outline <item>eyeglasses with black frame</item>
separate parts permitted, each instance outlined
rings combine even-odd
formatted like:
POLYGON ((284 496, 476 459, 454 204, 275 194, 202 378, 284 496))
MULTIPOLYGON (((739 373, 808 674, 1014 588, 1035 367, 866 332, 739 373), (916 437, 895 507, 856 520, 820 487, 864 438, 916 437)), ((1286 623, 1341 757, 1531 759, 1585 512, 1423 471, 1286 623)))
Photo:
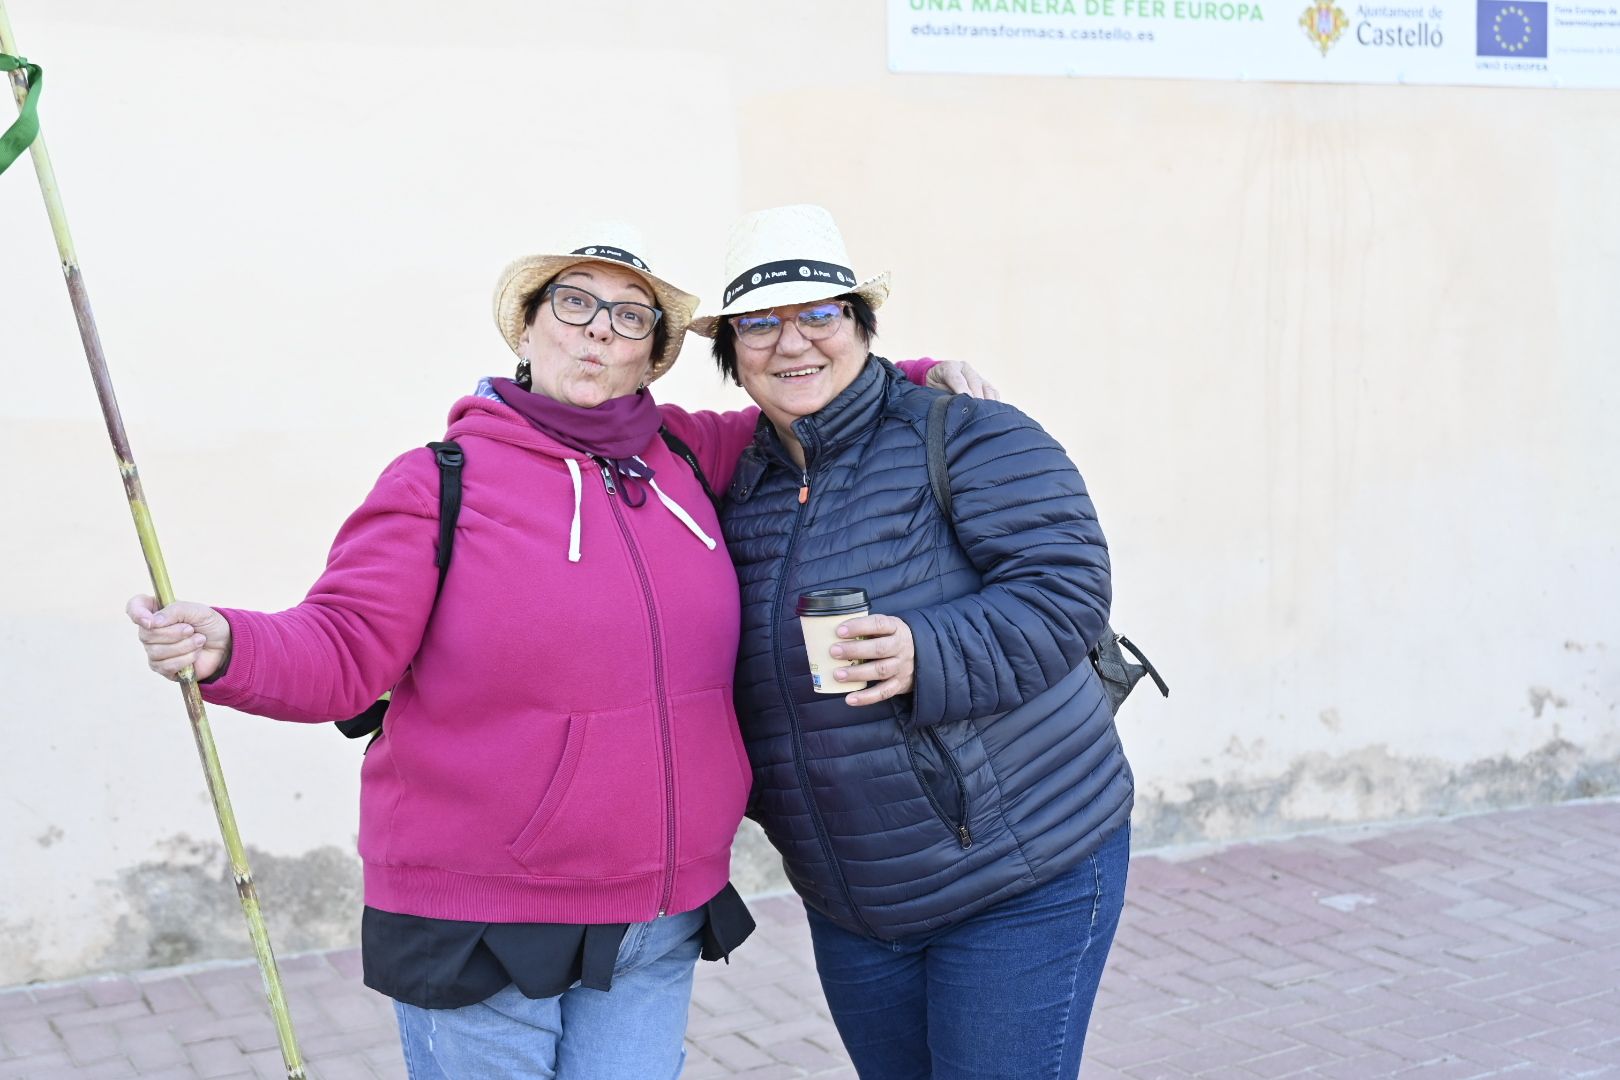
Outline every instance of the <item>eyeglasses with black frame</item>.
MULTIPOLYGON (((844 316, 848 311, 848 305, 841 301, 830 301, 805 307, 790 317, 801 336, 810 341, 823 340, 836 334, 844 316)), ((733 316, 729 320, 739 340, 753 348, 771 347, 779 340, 785 320, 773 310, 761 314, 749 314, 733 316)))
POLYGON ((606 301, 578 286, 554 283, 545 287, 542 295, 549 297, 552 311, 558 320, 570 325, 582 326, 590 324, 599 310, 608 309, 611 324, 616 334, 627 339, 640 340, 649 336, 662 316, 662 311, 647 304, 630 301, 606 301))

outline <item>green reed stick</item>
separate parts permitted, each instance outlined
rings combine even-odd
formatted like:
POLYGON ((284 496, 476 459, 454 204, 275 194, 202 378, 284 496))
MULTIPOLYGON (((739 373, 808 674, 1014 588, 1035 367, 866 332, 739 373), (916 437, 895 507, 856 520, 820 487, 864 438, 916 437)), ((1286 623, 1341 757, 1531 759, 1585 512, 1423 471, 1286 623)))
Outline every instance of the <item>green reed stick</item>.
MULTIPOLYGON (((58 249, 63 272, 93 380, 151 580, 160 605, 167 606, 175 597, 120 413, 43 134, 36 136, 29 148, 58 249)), ((250 868, 244 850, 194 671, 189 667, 180 674, 179 682, 214 810, 224 842, 278 1036, 288 1080, 302 1080, 306 1076, 250 868)), ((19 56, 6 12, 4 0, 0 0, 0 52, 19 56)), ((24 69, 10 72, 14 92, 21 109, 28 91, 28 75, 24 69)))

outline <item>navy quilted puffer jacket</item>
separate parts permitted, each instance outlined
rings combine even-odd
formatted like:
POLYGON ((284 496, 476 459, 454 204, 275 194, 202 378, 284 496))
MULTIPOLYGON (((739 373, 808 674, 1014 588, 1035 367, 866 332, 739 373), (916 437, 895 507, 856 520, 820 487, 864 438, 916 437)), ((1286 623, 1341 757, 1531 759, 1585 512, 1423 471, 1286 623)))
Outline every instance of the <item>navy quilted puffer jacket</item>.
POLYGON ((1003 403, 965 399, 951 409, 946 445, 956 521, 945 521, 928 483, 923 429, 934 392, 916 386, 875 356, 845 391, 818 414, 794 423, 808 462, 802 475, 765 419, 741 462, 721 515, 742 588, 743 620, 735 699, 755 777, 751 811, 783 856, 789 879, 807 904, 852 931, 891 940, 943 927, 1049 879, 1078 863, 1129 817, 1134 787, 1103 690, 1087 656, 1106 624, 1111 593, 1107 549, 1081 478, 1061 447, 1026 415, 1003 403), (904 618, 916 641, 914 692, 858 709, 812 689, 794 602, 806 590, 855 585, 867 591, 872 611, 904 618))

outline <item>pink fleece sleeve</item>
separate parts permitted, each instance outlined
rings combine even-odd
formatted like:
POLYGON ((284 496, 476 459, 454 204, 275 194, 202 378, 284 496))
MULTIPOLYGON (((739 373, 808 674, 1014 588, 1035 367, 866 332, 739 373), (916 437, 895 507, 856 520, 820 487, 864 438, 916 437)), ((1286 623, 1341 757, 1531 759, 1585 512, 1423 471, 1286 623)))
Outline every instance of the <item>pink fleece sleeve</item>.
POLYGON ((722 497, 729 486, 741 453, 751 442, 761 412, 757 407, 721 412, 709 411, 689 412, 676 405, 659 405, 662 420, 669 431, 688 445, 697 457, 712 490, 722 497))
MULTIPOLYGON (((665 426, 694 451, 713 491, 722 497, 729 486, 740 456, 752 440, 760 413, 758 406, 724 412, 704 411, 693 413, 674 405, 660 405, 659 410, 665 426)), ((929 357, 897 362, 896 367, 917 385, 925 385, 928 371, 939 362, 929 357)))
POLYGON ((416 449, 396 460, 383 474, 363 504, 344 523, 331 548, 326 569, 299 606, 277 613, 219 608, 232 627, 232 654, 225 675, 201 687, 207 702, 288 721, 312 722, 345 719, 359 713, 400 678, 420 643, 436 594, 437 503, 430 502, 416 473, 435 469, 430 451, 416 449))
POLYGON ((932 358, 926 357, 897 362, 895 366, 913 383, 920 386, 925 385, 928 373, 939 361, 932 358))

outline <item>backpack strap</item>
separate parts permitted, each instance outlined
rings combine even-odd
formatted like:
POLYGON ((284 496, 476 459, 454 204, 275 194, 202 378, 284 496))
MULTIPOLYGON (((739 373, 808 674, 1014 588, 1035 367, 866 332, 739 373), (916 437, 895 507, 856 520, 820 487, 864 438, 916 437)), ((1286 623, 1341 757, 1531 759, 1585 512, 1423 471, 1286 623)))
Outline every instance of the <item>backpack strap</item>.
POLYGON ((945 452, 945 442, 947 413, 954 397, 948 394, 940 394, 930 405, 926 419, 925 442, 928 475, 933 494, 947 522, 951 524, 954 532, 953 504, 945 452))
MULTIPOLYGON (((426 444, 434 453, 440 476, 439 495, 439 540, 435 558, 438 574, 435 598, 441 593, 447 576, 453 550, 454 536, 462 501, 461 473, 464 463, 464 453, 457 442, 447 441, 426 444)), ((380 732, 391 696, 390 690, 361 713, 349 719, 336 722, 335 726, 346 738, 357 739, 380 732)))
POLYGON ((1156 685, 1163 697, 1168 698, 1170 693, 1169 688, 1165 681, 1149 659, 1127 637, 1120 635, 1117 640, 1122 650, 1130 652, 1137 660, 1148 675, 1156 685))
MULTIPOLYGON (((1089 654, 1089 658, 1099 677, 1113 713, 1117 711, 1134 686, 1145 674, 1150 676, 1164 697, 1169 697, 1169 688, 1148 659, 1129 639, 1117 635, 1106 623, 1102 638, 1089 654), (1133 665, 1123 656, 1122 646, 1141 662, 1133 665)), ((955 395, 941 395, 930 404, 925 427, 925 446, 930 487, 948 525, 954 530, 953 503, 945 451, 947 414, 955 395)))
POLYGON ((440 474, 439 509, 440 534, 435 563, 439 570, 436 596, 442 591, 447 575, 453 550, 454 537, 462 500, 461 470, 464 464, 464 454, 459 444, 453 441, 428 443, 428 448, 433 450, 440 474))
POLYGON ((671 452, 685 461, 693 471, 707 497, 717 509, 720 504, 720 500, 713 491, 694 453, 686 443, 664 426, 660 426, 659 434, 671 452))

